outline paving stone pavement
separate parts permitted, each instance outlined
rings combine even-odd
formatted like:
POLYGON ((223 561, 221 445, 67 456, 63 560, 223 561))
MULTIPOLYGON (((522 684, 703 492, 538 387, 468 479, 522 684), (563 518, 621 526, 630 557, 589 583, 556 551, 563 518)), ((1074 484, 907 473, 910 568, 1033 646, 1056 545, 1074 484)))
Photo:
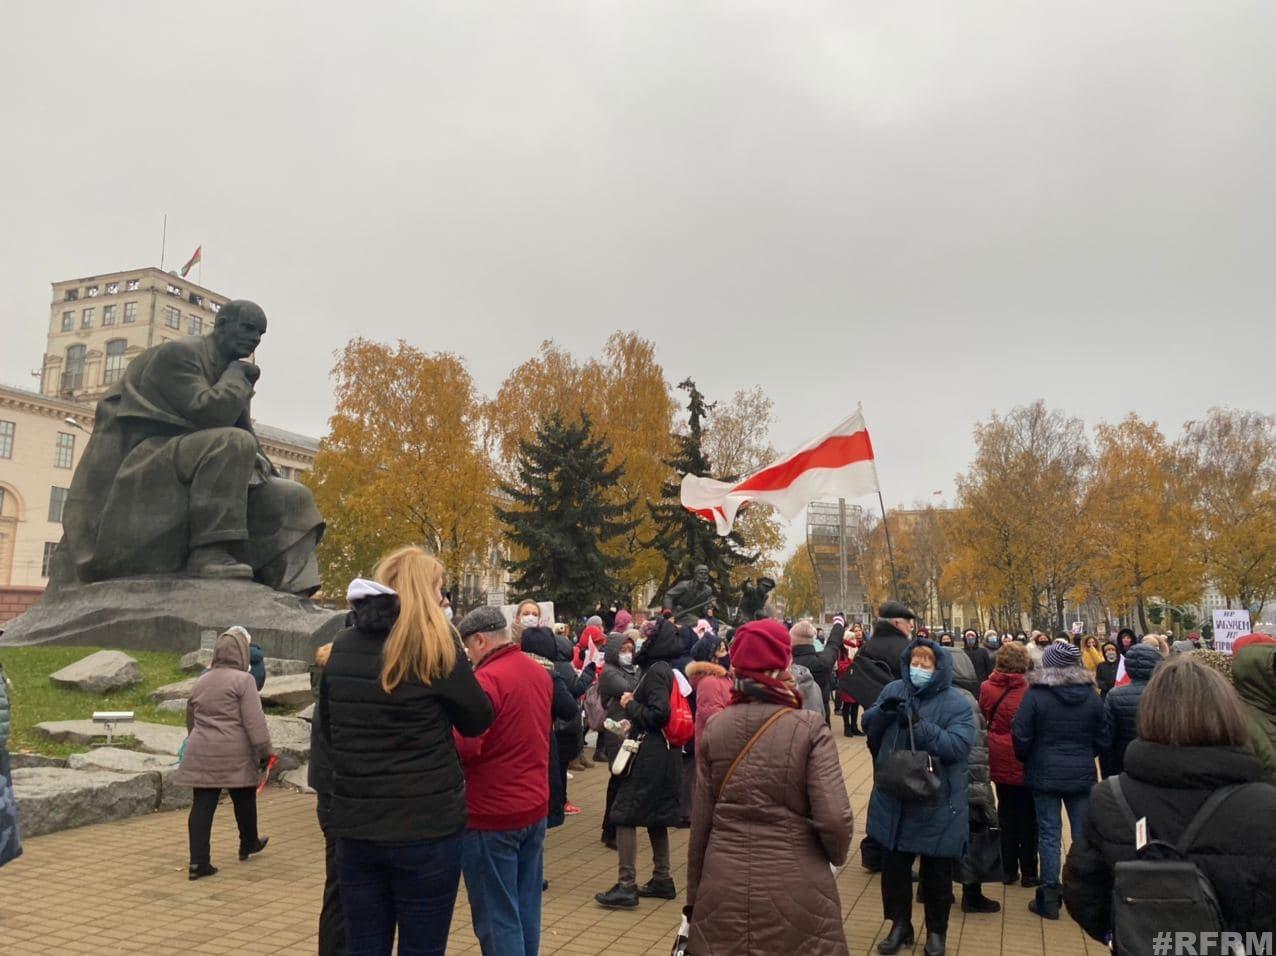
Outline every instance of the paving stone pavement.
MULTIPOLYGON (((186 813, 166 812, 37 837, 25 842, 25 856, 0 871, 0 938, 5 956, 64 954, 313 954, 323 876, 323 842, 314 815, 314 796, 273 788, 260 798, 261 832, 272 837, 268 850, 244 864, 236 860, 237 839, 230 806, 224 799, 214 824, 213 855, 219 874, 193 883, 186 879, 186 813)), ((543 903, 543 953, 621 956, 669 953, 682 903, 646 901, 632 913, 601 910, 591 897, 615 881, 615 855, 600 843, 599 832, 607 770, 601 766, 574 774, 568 793, 585 811, 548 835, 545 874, 552 883, 543 903)), ((1026 911, 1030 891, 998 885, 985 887, 988 895, 1003 902, 1003 913, 966 917, 954 906, 948 952, 954 956, 1100 956, 1108 950, 1085 936, 1065 914, 1058 922, 1043 921, 1026 911)), ((870 956, 883 933, 878 879, 859 868, 857 851, 838 879, 850 952, 870 956)), ((843 739, 836 735, 855 813, 856 843, 862 837, 872 771, 862 738, 843 739)), ((448 952, 478 955, 462 883, 448 952)), ((673 832, 674 878, 681 889, 685 878, 686 832, 673 832)), ((640 837, 639 877, 649 876, 649 851, 640 837)), ((914 921, 921 929, 921 907, 915 906, 914 921)))

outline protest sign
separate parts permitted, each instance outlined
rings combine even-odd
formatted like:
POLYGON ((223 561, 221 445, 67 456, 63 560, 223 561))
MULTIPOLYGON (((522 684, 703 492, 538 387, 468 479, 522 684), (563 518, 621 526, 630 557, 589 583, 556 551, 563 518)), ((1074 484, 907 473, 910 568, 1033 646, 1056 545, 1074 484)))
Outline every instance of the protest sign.
POLYGON ((1232 646, 1235 639, 1251 631, 1250 615, 1248 610, 1228 610, 1213 610, 1213 637, 1215 649, 1227 653, 1232 653, 1232 646))

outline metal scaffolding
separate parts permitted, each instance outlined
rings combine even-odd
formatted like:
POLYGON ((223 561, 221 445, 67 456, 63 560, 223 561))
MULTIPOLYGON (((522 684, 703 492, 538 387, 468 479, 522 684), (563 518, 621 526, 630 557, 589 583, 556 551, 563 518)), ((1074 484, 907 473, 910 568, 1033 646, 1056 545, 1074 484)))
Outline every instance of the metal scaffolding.
POLYGON ((858 573, 857 551, 864 531, 864 511, 859 505, 847 505, 844 499, 837 502, 811 502, 807 509, 807 550, 814 567, 820 591, 827 614, 840 610, 848 614, 848 623, 856 621, 864 623, 869 620, 865 589, 858 573))

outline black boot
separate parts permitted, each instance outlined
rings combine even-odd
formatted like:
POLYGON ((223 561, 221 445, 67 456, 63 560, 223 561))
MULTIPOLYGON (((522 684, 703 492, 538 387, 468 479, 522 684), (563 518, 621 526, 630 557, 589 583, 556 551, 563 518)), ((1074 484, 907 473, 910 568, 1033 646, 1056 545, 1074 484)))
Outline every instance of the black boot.
POLYGON ((855 736, 855 732, 849 714, 843 711, 843 736, 847 738, 855 736))
POLYGON ((204 863, 200 864, 189 864, 189 880, 193 881, 206 876, 210 876, 217 873, 218 869, 209 863, 204 863))
POLYGON ((257 840, 255 844, 248 846, 241 846, 238 857, 240 861, 247 861, 251 855, 258 853, 265 849, 268 843, 269 837, 264 837, 257 840))
POLYGON ((598 904, 608 908, 631 909, 639 906, 639 897, 636 887, 632 886, 627 887, 617 882, 610 890, 595 895, 595 899, 598 904))
POLYGON ((928 931, 926 941, 923 952, 926 956, 944 956, 946 949, 946 931, 928 931))
POLYGON ((962 913, 996 913, 1000 911, 1001 904, 988 898, 983 894, 979 884, 963 885, 963 893, 961 907, 962 913))
POLYGON ((644 898, 655 898, 667 900, 677 899, 677 892, 675 884, 671 878, 667 878, 658 880, 654 878, 648 883, 637 888, 637 896, 644 898))
POLYGON ((912 923, 906 920, 893 923, 890 932, 877 946, 878 952, 887 956, 897 953, 900 949, 913 947, 915 939, 912 923))
POLYGON ((1056 920, 1060 919, 1060 911, 1061 895, 1058 889, 1042 885, 1037 887, 1035 898, 1028 905, 1029 910, 1035 914, 1045 919, 1056 920))
POLYGON ((1030 888, 1039 887, 1042 883, 1041 879, 1034 875, 1024 875, 1020 882, 1021 886, 1025 888, 1030 888))
POLYGON ((1017 882, 1019 878, 1017 870, 1010 870, 1008 869, 1004 871, 1003 884, 1007 885, 1011 885, 1017 882))

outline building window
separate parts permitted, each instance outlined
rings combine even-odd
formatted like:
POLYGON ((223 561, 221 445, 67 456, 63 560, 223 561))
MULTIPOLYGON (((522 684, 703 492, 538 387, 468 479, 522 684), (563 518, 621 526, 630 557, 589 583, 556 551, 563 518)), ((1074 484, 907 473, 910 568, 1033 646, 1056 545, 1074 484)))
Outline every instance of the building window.
POLYGON ((182 294, 181 288, 170 283, 167 286, 167 291, 169 295, 178 296, 179 298, 182 294))
POLYGON ((93 327, 95 316, 95 308, 87 308, 82 310, 81 321, 81 328, 88 329, 93 327))
POLYGON ((88 287, 87 292, 88 297, 96 297, 99 293, 99 288, 97 285, 88 287))
POLYGON ((65 301, 74 301, 78 299, 78 289, 66 289, 65 296, 65 301))
POLYGON ((107 305, 103 307, 103 315, 102 322, 103 326, 113 326, 116 322, 116 305, 107 305))
POLYGON ((123 320, 124 324, 130 324, 136 322, 137 310, 137 303, 124 303, 124 313, 123 320))
POLYGON ((138 279, 130 279, 126 281, 126 291, 138 291, 140 283, 138 279))
POLYGON ((75 438, 74 434, 58 432, 56 437, 55 448, 55 468, 70 469, 73 465, 75 438))
POLYGON ((69 489, 55 486, 51 488, 51 493, 48 517, 49 522, 61 523, 64 509, 69 489))
POLYGON ((75 324, 75 315, 74 311, 65 311, 62 315, 62 331, 73 331, 75 324))
POLYGON ((67 348, 64 370, 62 374, 62 391, 65 393, 83 389, 83 384, 86 348, 83 344, 77 344, 67 348))
POLYGON ((188 334, 193 335, 203 335, 202 324, 202 317, 192 314, 188 316, 188 334))
POLYGON ((167 327, 175 329, 180 329, 180 312, 177 308, 170 306, 166 306, 164 310, 165 319, 165 323, 167 327))
POLYGON ((109 283, 106 288, 107 294, 116 294, 118 291, 118 283, 109 283))
POLYGON ((220 313, 221 304, 214 302, 212 302, 209 307, 214 314, 220 313))
POLYGON ((203 297, 193 292, 189 293, 189 302, 198 306, 203 306, 204 302, 203 297))
POLYGON ((127 343, 123 338, 108 341, 106 345, 103 385, 109 385, 119 380, 122 376, 126 365, 125 354, 127 343))
POLYGON ((11 459, 16 428, 16 424, 12 421, 0 420, 0 458, 7 459, 11 459))
POLYGON ((57 547, 57 542, 44 542, 41 575, 46 578, 50 575, 52 559, 57 547))

